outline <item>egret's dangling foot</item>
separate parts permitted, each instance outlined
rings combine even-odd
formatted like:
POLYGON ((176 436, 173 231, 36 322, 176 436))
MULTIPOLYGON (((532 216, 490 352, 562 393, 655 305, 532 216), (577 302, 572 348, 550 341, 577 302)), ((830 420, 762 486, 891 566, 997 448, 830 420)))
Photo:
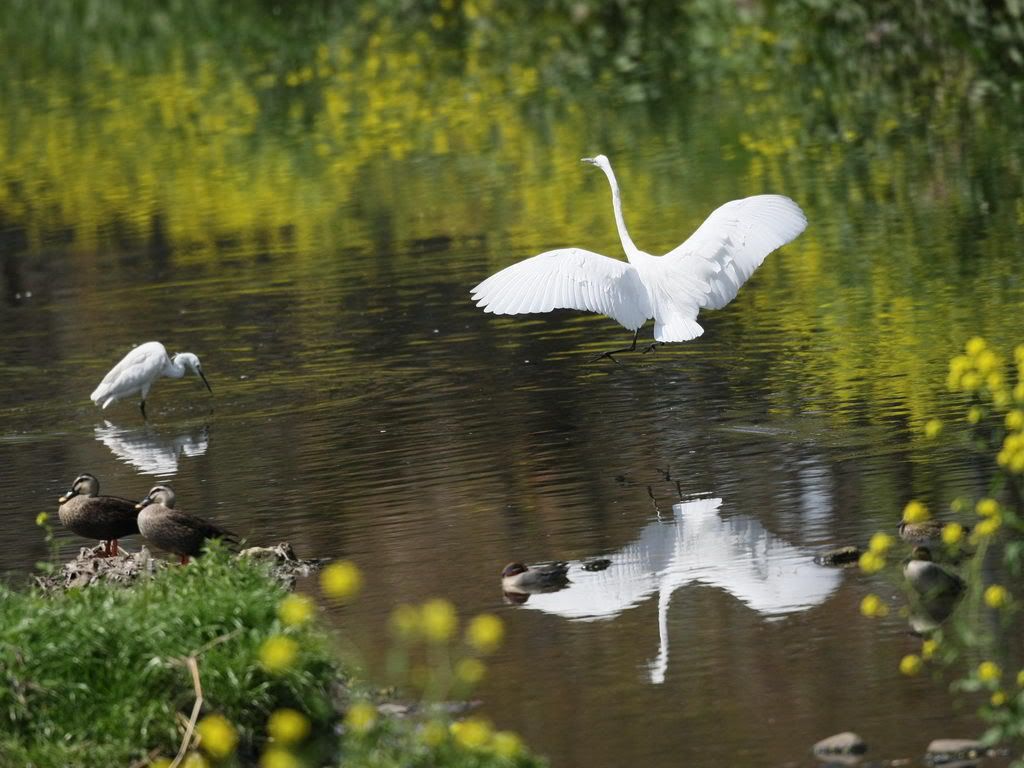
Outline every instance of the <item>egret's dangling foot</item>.
POLYGON ((626 352, 632 352, 636 350, 639 332, 640 329, 636 329, 631 346, 601 353, 595 356, 590 362, 594 362, 606 358, 610 359, 614 362, 619 363, 614 357, 615 354, 626 352))
POLYGON ((145 407, 145 401, 144 399, 140 401, 140 408, 142 415, 143 419, 148 422, 148 418, 146 414, 145 407))

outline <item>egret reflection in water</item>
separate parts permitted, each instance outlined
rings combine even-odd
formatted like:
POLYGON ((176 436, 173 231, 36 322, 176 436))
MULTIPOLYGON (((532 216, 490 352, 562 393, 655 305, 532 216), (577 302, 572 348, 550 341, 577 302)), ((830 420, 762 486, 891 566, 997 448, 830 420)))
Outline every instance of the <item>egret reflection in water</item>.
POLYGON ((149 426, 122 428, 105 421, 102 426, 96 426, 94 430, 96 439, 108 447, 119 460, 134 467, 143 473, 159 477, 171 477, 178 473, 179 458, 200 456, 206 453, 209 445, 209 430, 207 425, 170 437, 149 426))
POLYGON ((695 583, 724 590, 767 619, 774 619, 821 604, 838 588, 842 573, 815 565, 812 561, 813 553, 768 532, 758 520, 743 514, 724 519, 717 514, 723 500, 715 497, 676 503, 671 520, 649 522, 634 541, 607 557, 612 564, 597 573, 586 569, 581 561, 569 564, 570 586, 558 592, 532 595, 522 605, 573 620, 588 621, 612 618, 658 593, 659 651, 649 668, 651 681, 656 684, 664 682, 669 653, 667 614, 674 590, 695 583))

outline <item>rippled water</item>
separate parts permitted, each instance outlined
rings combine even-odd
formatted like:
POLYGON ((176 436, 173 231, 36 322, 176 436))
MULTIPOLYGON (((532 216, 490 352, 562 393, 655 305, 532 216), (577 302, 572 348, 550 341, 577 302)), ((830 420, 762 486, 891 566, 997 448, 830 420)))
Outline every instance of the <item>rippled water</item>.
MULTIPOLYGON (((565 118, 578 133, 550 135, 525 123, 512 151, 476 143, 464 154, 416 149, 400 160, 370 155, 332 181, 299 164, 277 172, 284 195, 272 214, 274 237, 264 242, 228 214, 258 203, 207 191, 185 201, 138 199, 147 209, 126 223, 99 205, 60 228, 5 212, 0 348, 2 569, 18 579, 47 554, 35 521, 82 470, 98 475, 104 492, 139 498, 157 481, 173 480, 181 508, 211 517, 263 544, 289 539, 302 556, 351 557, 367 571, 365 598, 335 616, 379 672, 381 639, 392 606, 444 594, 466 615, 489 609, 506 619, 509 637, 482 690, 483 709, 501 726, 518 730, 556 765, 768 765, 806 763, 809 744, 839 730, 858 730, 883 758, 915 756, 933 736, 977 736, 980 726, 931 679, 897 680, 897 659, 919 646, 896 610, 885 620, 862 620, 857 604, 870 591, 900 605, 899 584, 811 563, 814 552, 893 528, 906 499, 922 494, 940 508, 957 493, 985 488, 986 479, 950 444, 924 444, 921 420, 942 413, 945 360, 968 335, 982 331, 998 340, 1019 336, 1022 302, 1013 190, 991 169, 983 207, 969 181, 980 177, 970 158, 933 165, 909 143, 898 181, 921 194, 865 196, 854 173, 820 172, 812 146, 777 172, 756 171, 755 156, 716 136, 709 104, 662 128, 628 110, 565 118), (557 245, 577 245, 619 256, 604 179, 575 159, 604 149, 623 181, 627 220, 640 247, 657 252, 677 244, 716 205, 737 194, 788 192, 805 208, 811 225, 801 239, 772 256, 729 307, 702 320, 707 333, 696 341, 594 364, 590 357, 629 340, 610 320, 567 313, 509 319, 487 316, 469 302, 469 287, 501 266, 557 245), (200 355, 214 394, 194 378, 159 382, 150 396, 148 425, 129 401, 99 412, 87 397, 107 369, 134 344, 151 339, 200 355), (516 604, 503 601, 498 575, 507 561, 572 560, 571 588, 516 604), (212 235, 198 246, 189 227, 205 220, 212 235), (588 572, 579 564, 600 557, 612 561, 606 571, 588 572), (154 209, 174 226, 161 236, 154 209)), ((868 148, 847 147, 844 156, 874 173, 892 160, 868 148)), ((181 160, 143 151, 130 156, 173 177, 181 160)), ((232 159, 237 175, 257 179, 273 158, 232 159)), ((303 152, 302 135, 281 142, 285 152, 303 152)), ((59 105, 32 111, 71 121, 59 105)), ((12 138, 11 158, 26 147, 12 138)))

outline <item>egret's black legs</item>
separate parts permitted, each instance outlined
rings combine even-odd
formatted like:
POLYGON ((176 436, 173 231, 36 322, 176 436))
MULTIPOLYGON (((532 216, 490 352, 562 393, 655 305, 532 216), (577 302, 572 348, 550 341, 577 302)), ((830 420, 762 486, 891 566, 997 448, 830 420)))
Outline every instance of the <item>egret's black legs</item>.
POLYGON ((145 405, 145 400, 143 399, 140 403, 140 408, 143 418, 143 419, 148 421, 148 418, 146 414, 145 405))
POLYGON ((655 351, 659 343, 660 342, 654 342, 642 351, 644 355, 650 352, 655 351))
POLYGON ((634 332, 634 337, 631 346, 602 353, 594 357, 590 362, 596 362, 596 361, 607 357, 617 363, 618 362, 614 357, 615 354, 626 352, 631 352, 636 350, 637 342, 640 328, 634 332))

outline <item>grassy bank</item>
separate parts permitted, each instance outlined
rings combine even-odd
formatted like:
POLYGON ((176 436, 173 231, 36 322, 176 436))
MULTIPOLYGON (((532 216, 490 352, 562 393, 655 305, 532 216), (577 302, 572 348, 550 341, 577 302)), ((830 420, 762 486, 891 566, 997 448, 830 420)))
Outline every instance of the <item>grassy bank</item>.
POLYGON ((306 598, 293 596, 267 575, 266 566, 217 551, 189 566, 166 568, 128 588, 101 584, 54 594, 0 588, 0 766, 164 765, 178 753, 198 696, 189 659, 198 673, 203 701, 185 765, 262 765, 266 768, 311 765, 536 765, 509 736, 497 739, 483 720, 451 725, 427 713, 424 718, 383 718, 335 652, 333 639, 306 598))

